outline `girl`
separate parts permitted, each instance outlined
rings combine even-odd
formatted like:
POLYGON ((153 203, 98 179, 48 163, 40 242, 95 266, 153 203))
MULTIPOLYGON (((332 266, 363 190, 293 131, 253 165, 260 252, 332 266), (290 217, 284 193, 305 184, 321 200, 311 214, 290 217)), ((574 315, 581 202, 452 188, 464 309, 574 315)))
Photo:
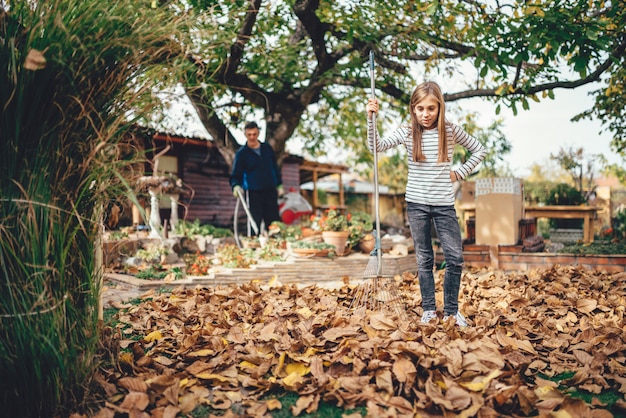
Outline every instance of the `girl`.
MULTIPOLYGON (((458 126, 446 121, 443 95, 439 86, 431 81, 416 86, 410 100, 411 125, 402 126, 380 141, 377 137, 377 151, 382 152, 403 143, 408 153, 408 177, 405 196, 407 203, 408 220, 415 247, 423 312, 421 322, 427 323, 436 318, 435 286, 433 269, 434 265, 434 256, 431 238, 431 220, 433 221, 442 246, 446 267, 444 279, 444 321, 453 316, 457 325, 463 327, 468 325, 466 319, 458 310, 458 300, 463 262, 461 233, 454 206, 454 196, 452 183, 467 177, 485 157, 486 151, 482 145, 458 126), (451 161, 455 144, 459 144, 471 152, 471 157, 461 166, 452 172, 451 161)), ((374 136, 372 113, 378 113, 379 108, 377 99, 369 99, 366 107, 368 114, 368 146, 373 152, 374 136)))

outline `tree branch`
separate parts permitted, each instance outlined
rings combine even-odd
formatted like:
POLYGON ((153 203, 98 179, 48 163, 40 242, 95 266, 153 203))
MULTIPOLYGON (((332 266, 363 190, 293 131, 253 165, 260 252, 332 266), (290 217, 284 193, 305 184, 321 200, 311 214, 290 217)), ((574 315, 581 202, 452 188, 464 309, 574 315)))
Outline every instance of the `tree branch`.
POLYGON ((262 0, 252 0, 249 4, 245 18, 236 39, 235 43, 231 45, 229 57, 225 62, 220 70, 223 76, 223 81, 228 85, 230 79, 237 71, 241 62, 245 46, 249 41, 257 18, 260 5, 262 0))
MULTIPOLYGON (((626 41, 622 41, 613 51, 610 57, 606 60, 591 73, 586 77, 577 80, 559 81, 535 85, 527 89, 517 88, 512 92, 507 94, 507 96, 520 95, 529 95, 548 90, 560 88, 569 89, 574 89, 583 85, 599 81, 602 74, 608 70, 618 58, 624 56, 626 49, 626 41)), ((455 101, 461 99, 473 97, 497 97, 496 89, 474 89, 456 93, 443 95, 446 101, 455 101)))
POLYGON ((326 49, 326 43, 324 37, 325 33, 330 29, 329 25, 322 23, 315 12, 319 7, 319 0, 297 0, 293 7, 294 12, 306 30, 311 41, 318 65, 315 74, 321 74, 334 66, 334 60, 332 60, 326 49))
POLYGON ((185 85, 185 91, 198 115, 199 119, 212 137, 214 142, 222 152, 222 154, 229 165, 232 165, 235 153, 239 146, 234 137, 215 112, 209 101, 205 100, 202 95, 202 91, 198 88, 189 88, 185 85))

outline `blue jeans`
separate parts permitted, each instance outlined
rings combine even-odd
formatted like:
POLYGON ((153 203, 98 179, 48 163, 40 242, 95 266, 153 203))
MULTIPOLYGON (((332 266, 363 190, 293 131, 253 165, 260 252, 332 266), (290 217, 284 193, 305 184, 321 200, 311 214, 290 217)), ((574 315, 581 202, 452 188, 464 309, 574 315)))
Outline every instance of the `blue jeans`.
POLYGON ((273 187, 265 190, 249 190, 249 209, 261 233, 262 222, 264 222, 266 232, 268 230, 271 223, 275 221, 280 221, 279 209, 277 201, 278 197, 276 188, 273 187))
POLYGON ((443 286, 444 296, 444 315, 455 315, 458 311, 458 303, 461 275, 464 262, 463 258, 461 233, 454 206, 437 206, 425 205, 407 202, 407 208, 409 224, 415 247, 419 282, 422 299, 422 310, 436 310, 434 274, 434 256, 431 231, 431 220, 434 224, 443 250, 446 267, 443 286))

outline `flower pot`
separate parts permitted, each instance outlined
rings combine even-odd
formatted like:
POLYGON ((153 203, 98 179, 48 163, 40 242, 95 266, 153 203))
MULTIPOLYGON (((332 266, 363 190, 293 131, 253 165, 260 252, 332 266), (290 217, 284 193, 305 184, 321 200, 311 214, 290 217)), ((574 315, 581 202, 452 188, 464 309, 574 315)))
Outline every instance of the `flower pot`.
POLYGON ((291 250, 295 254, 301 257, 314 257, 312 256, 323 257, 328 256, 329 250, 322 250, 311 248, 295 248, 291 250))
POLYGON ((375 247, 375 237, 371 234, 367 234, 360 240, 359 245, 359 247, 362 252, 368 254, 372 252, 375 247))
POLYGON ((322 237, 325 243, 329 244, 334 246, 336 250, 336 254, 340 256, 346 252, 346 247, 349 235, 349 231, 325 231, 322 233, 322 237))

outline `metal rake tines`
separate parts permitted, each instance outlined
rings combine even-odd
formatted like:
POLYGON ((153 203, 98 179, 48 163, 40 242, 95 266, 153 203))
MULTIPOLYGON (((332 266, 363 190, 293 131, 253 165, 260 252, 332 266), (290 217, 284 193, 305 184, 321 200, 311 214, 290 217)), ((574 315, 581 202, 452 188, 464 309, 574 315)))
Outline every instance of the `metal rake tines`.
POLYGON ((357 286, 350 308, 355 311, 361 309, 373 312, 382 312, 394 316, 401 320, 409 320, 402 295, 393 277, 377 276, 363 282, 357 286))
POLYGON ((379 261, 377 256, 373 255, 369 257, 367 265, 363 275, 364 278, 375 278, 379 276, 379 261))

